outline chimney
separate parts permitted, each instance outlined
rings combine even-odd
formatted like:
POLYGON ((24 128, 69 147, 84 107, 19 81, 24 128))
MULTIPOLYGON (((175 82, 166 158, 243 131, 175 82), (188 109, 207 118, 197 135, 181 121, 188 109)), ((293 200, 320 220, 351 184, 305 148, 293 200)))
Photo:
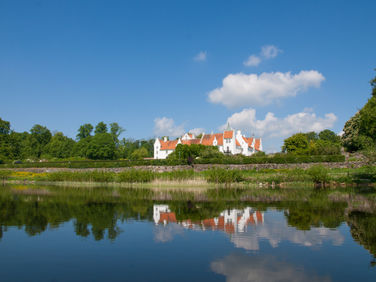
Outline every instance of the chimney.
POLYGON ((163 140, 165 141, 163 142, 167 142, 168 141, 167 136, 164 136, 163 140))

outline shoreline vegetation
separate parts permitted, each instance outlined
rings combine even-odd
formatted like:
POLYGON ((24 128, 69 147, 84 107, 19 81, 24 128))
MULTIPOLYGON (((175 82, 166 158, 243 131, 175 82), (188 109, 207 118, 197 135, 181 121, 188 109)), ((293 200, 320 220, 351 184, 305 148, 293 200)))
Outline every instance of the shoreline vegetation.
POLYGON ((160 172, 154 172, 150 170, 142 170, 133 168, 119 172, 114 172, 101 170, 81 171, 32 172, 24 171, 0 170, 0 179, 3 184, 8 183, 13 183, 64 184, 62 185, 79 183, 80 186, 93 184, 104 185, 129 185, 165 187, 169 186, 178 187, 207 187, 219 185, 229 187, 282 187, 301 186, 318 187, 322 188, 327 187, 350 186, 366 185, 375 187, 376 181, 376 166, 366 166, 359 168, 328 168, 322 165, 314 165, 307 169, 296 168, 290 169, 274 169, 246 170, 219 168, 212 168, 202 171, 196 171, 189 169, 160 172))

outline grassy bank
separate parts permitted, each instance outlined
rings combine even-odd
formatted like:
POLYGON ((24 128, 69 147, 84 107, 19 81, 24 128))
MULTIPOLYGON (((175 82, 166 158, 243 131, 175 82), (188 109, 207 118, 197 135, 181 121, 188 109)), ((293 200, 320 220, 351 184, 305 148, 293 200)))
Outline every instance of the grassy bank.
POLYGON ((4 180, 19 181, 52 182, 74 182, 97 183, 156 183, 160 184, 165 183, 190 183, 193 187, 197 184, 218 184, 231 185, 235 184, 280 185, 297 183, 329 185, 350 184, 369 184, 374 185, 376 182, 376 167, 373 166, 356 169, 330 169, 320 165, 316 165, 306 170, 300 169, 274 169, 252 170, 233 170, 221 168, 214 168, 200 172, 196 172, 192 169, 186 170, 179 170, 168 172, 154 172, 146 170, 129 169, 118 173, 99 170, 78 172, 66 171, 43 173, 35 173, 29 172, 0 170, 0 179, 4 180))
MULTIPOLYGON (((150 159, 146 160, 88 160, 66 161, 27 162, 0 164, 0 168, 116 168, 123 167, 146 166, 165 166, 188 165, 188 161, 183 159, 179 160, 173 159, 150 159)), ((235 156, 224 156, 220 158, 199 158, 194 160, 194 164, 285 164, 308 163, 333 162, 344 162, 346 158, 342 155, 304 155, 282 154, 278 154, 280 155, 255 157, 235 156)))

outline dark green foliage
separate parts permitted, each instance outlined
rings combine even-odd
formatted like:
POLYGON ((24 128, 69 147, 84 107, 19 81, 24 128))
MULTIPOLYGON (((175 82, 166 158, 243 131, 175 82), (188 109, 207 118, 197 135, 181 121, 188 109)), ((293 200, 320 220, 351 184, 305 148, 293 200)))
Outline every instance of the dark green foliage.
POLYGON ((347 121, 343 129, 344 133, 342 137, 343 146, 344 146, 346 150, 351 152, 361 150, 375 150, 376 146, 376 82, 376 77, 371 81, 372 91, 372 95, 371 97, 360 111, 355 114, 351 119, 347 121))
POLYGON ((98 133, 93 136, 88 144, 86 155, 87 158, 95 160, 99 160, 114 159, 116 155, 116 146, 111 134, 107 133, 98 133))
POLYGON ((324 129, 326 130, 321 131, 318 136, 320 140, 325 141, 331 143, 340 143, 340 137, 337 135, 332 131, 328 129, 324 129))
POLYGON ((104 122, 100 122, 96 125, 95 130, 95 135, 100 134, 107 133, 107 126, 104 122))
POLYGON ((78 133, 76 137, 78 139, 76 140, 81 140, 90 136, 91 136, 92 130, 93 130, 93 126, 90 124, 84 124, 83 126, 82 124, 78 130, 78 133))
POLYGON ((119 139, 118 139, 122 132, 123 133, 125 131, 118 123, 114 122, 110 124, 110 133, 112 136, 115 143, 117 144, 119 143, 119 139))
POLYGON ((44 154, 51 157, 56 158, 67 158, 71 156, 75 142, 74 140, 65 136, 61 132, 57 132, 52 138, 51 140, 46 146, 44 150, 44 154))
POLYGON ((10 133, 10 122, 8 121, 2 120, 0 117, 0 134, 2 134, 6 135, 10 133))
POLYGON ((36 124, 38 125, 34 125, 32 129, 30 130, 30 134, 28 140, 28 146, 30 149, 30 156, 34 157, 35 158, 40 158, 44 150, 46 145, 51 141, 52 135, 50 131, 47 127, 43 126, 36 124))

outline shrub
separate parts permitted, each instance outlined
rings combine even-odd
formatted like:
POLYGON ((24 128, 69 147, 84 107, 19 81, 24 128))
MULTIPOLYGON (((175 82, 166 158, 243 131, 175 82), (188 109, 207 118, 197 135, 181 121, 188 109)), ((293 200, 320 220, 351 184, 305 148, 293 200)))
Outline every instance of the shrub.
POLYGON ((329 176, 328 169, 325 167, 321 165, 317 165, 313 166, 308 169, 307 170, 308 175, 310 175, 314 183, 319 184, 319 183, 324 184, 328 182, 329 180, 329 176))

